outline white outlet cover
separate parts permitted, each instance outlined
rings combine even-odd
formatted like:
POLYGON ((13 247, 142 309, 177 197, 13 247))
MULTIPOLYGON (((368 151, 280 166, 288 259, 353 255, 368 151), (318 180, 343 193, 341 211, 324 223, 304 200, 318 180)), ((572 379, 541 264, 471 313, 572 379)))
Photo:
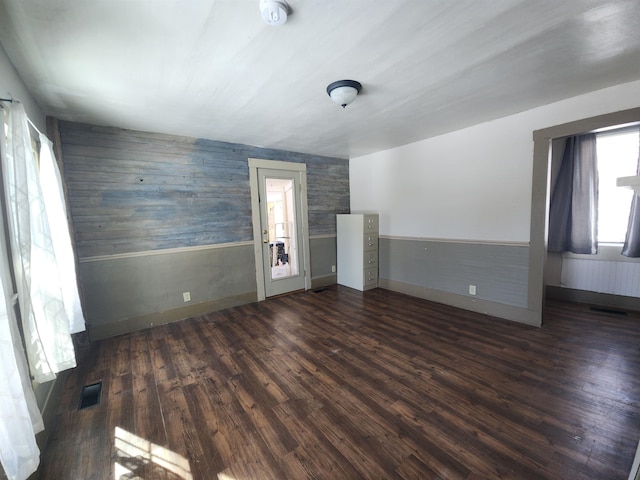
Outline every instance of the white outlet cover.
POLYGON ((472 295, 476 295, 476 286, 474 285, 469 285, 469 294, 472 295))
POLYGON ((184 302, 188 302, 192 299, 191 298, 190 292, 183 292, 183 298, 184 302))

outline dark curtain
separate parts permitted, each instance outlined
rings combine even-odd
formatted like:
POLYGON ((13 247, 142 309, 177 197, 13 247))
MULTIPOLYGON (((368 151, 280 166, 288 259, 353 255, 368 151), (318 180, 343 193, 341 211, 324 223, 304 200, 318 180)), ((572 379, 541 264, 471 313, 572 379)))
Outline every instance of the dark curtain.
MULTIPOLYGON (((634 193, 631 205, 629 221, 624 244, 622 254, 628 257, 640 257, 640 205, 638 205, 638 195, 634 193)), ((637 174, 640 175, 640 151, 638 161, 637 174)))
POLYGON ((556 252, 568 251, 581 254, 597 254, 597 221, 598 187, 596 140, 596 134, 586 134, 567 138, 562 161, 551 199, 549 217, 549 227, 548 250, 556 252))

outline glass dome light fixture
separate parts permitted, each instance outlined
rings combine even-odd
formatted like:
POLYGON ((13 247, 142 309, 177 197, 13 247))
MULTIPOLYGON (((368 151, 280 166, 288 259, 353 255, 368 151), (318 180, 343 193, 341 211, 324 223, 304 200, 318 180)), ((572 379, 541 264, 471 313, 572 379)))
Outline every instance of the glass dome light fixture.
POLYGON ((259 6, 262 14, 263 21, 269 25, 274 26, 278 26, 286 23, 289 10, 288 3, 284 0, 260 0, 259 6))
POLYGON ((344 108, 353 101, 361 90, 362 86, 359 82, 352 80, 340 80, 332 83, 327 86, 327 92, 333 101, 344 108))

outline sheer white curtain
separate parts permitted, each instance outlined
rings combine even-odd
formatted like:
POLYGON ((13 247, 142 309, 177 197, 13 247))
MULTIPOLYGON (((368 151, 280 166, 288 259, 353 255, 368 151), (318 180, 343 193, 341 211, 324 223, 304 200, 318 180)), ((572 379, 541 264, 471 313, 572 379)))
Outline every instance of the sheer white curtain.
POLYGON ((60 172, 56 162, 51 141, 44 135, 40 133, 40 181, 45 205, 49 222, 51 237, 60 276, 62 294, 65 308, 69 322, 70 333, 77 333, 85 330, 85 324, 78 292, 75 266, 75 262, 67 220, 65 201, 60 172))
POLYGON ((36 163, 31 144, 27 117, 21 104, 15 103, 11 105, 6 160, 2 163, 12 257, 26 347, 30 368, 35 381, 41 383, 55 379, 55 373, 75 366, 75 355, 61 289, 61 282, 52 241, 36 163))
POLYGON ((41 187, 37 164, 32 148, 27 117, 20 102, 4 107, 6 127, 1 151, 3 185, 6 203, 9 246, 4 243, 4 232, 0 232, 0 278, 2 285, 0 300, 0 441, 0 460, 9 479, 23 480, 38 467, 39 454, 34 435, 44 427, 34 396, 24 356, 25 348, 31 374, 35 381, 40 383, 54 379, 56 372, 76 366, 74 349, 70 333, 85 329, 79 304, 73 259, 70 244, 65 248, 57 245, 65 240, 64 234, 51 232, 49 216, 51 210, 52 222, 66 230, 66 242, 69 238, 64 204, 60 197, 62 191, 59 174, 47 140, 43 149, 45 170, 53 168, 58 190, 48 185, 46 201, 41 187), (13 290, 10 276, 9 253, 10 251, 24 337, 24 349, 18 331, 12 300, 13 290), (76 291, 68 295, 63 294, 63 285, 76 291))
POLYGON ((0 458, 3 468, 9 479, 14 480, 25 479, 36 470, 39 464, 39 451, 34 434, 44 429, 42 419, 30 381, 29 373, 13 306, 11 282, 3 225, 0 221, 0 282, 1 286, 0 299, 0 458))

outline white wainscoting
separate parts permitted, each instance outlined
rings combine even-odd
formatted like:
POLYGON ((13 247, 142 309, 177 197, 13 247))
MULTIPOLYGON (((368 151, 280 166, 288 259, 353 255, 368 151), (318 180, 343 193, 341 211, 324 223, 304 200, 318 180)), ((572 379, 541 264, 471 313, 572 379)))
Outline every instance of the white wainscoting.
POLYGON ((568 288, 635 297, 640 297, 640 263, 624 261, 606 261, 586 259, 582 256, 571 256, 563 258, 562 264, 561 285, 568 288))

